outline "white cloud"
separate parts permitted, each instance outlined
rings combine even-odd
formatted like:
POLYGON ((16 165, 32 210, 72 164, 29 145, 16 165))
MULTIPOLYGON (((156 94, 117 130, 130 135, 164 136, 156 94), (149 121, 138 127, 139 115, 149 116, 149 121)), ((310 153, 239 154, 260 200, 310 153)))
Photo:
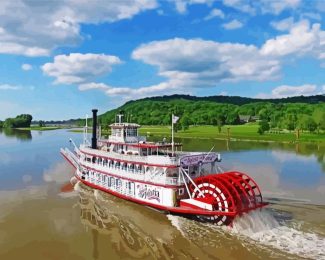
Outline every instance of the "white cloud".
POLYGON ((323 94, 325 94, 325 85, 323 85, 322 88, 323 94))
POLYGON ((124 87, 114 87, 107 85, 103 83, 96 83, 92 82, 90 83, 86 83, 79 85, 79 90, 84 91, 96 89, 103 91, 107 95, 111 97, 114 96, 123 96, 124 100, 134 99, 135 98, 137 99, 145 97, 153 96, 162 95, 168 92, 168 94, 181 94, 179 93, 189 94, 189 90, 185 90, 185 89, 180 87, 176 80, 171 80, 169 81, 163 82, 155 85, 143 87, 136 88, 124 87))
MULTIPOLYGON (((306 20, 293 25, 289 32, 268 40, 259 48, 253 45, 233 43, 223 43, 209 40, 176 38, 162 41, 154 41, 141 45, 132 52, 132 58, 157 67, 159 76, 166 78, 163 82, 150 86, 141 86, 137 88, 131 88, 127 86, 111 86, 107 84, 95 82, 94 77, 110 73, 112 65, 120 63, 119 58, 104 62, 105 65, 94 65, 96 58, 92 56, 86 59, 83 54, 60 55, 56 57, 53 63, 45 64, 42 68, 45 73, 56 78, 56 83, 78 84, 81 91, 93 89, 97 89, 111 96, 139 97, 162 94, 191 91, 206 87, 213 87, 220 83, 246 81, 266 81, 279 79, 282 65, 289 57, 291 61, 306 55, 325 61, 325 32, 320 30, 320 24, 310 25, 306 20), (75 57, 69 56, 78 55, 75 57)), ((302 86, 281 86, 276 88, 270 93, 260 93, 259 97, 280 97, 298 95, 308 95, 317 94, 315 86, 306 84, 302 86)))
POLYGON ((222 91, 222 93, 221 91, 219 95, 223 96, 227 96, 228 94, 228 92, 224 91, 222 91))
POLYGON ((236 19, 235 19, 227 23, 225 23, 224 22, 223 27, 228 30, 232 30, 237 29, 243 27, 243 23, 242 23, 236 19))
POLYGON ((278 15, 279 14, 283 11, 287 9, 294 9, 298 8, 301 3, 301 0, 271 0, 273 1, 267 0, 263 0, 259 3, 261 4, 260 9, 261 7, 262 12, 266 13, 270 13, 278 15))
POLYGON ((314 95, 318 94, 317 91, 317 86, 312 84, 304 84, 306 85, 296 86, 282 85, 277 87, 272 90, 270 94, 262 93, 259 94, 255 97, 260 98, 283 98, 287 97, 304 95, 305 96, 314 95))
POLYGON ((271 24, 272 27, 279 31, 286 31, 290 30, 293 26, 294 25, 294 21, 293 17, 289 17, 282 20, 278 21, 272 21, 271 24))
POLYGON ((111 72, 113 65, 121 63, 120 59, 115 56, 106 55, 102 54, 90 54, 72 53, 69 55, 59 55, 54 57, 54 62, 45 64, 41 67, 43 71, 46 75, 51 76, 56 78, 55 83, 70 84, 77 83, 81 83, 93 79, 94 77, 103 75, 107 73, 111 72))
POLYGON ((171 40, 161 41, 156 41, 142 45, 132 53, 132 57, 137 60, 141 60, 146 63, 151 65, 158 66, 160 75, 169 79, 178 80, 182 86, 204 87, 214 86, 218 83, 226 81, 253 80, 263 81, 264 80, 275 79, 278 75, 280 65, 278 61, 271 58, 260 55, 259 51, 255 46, 242 44, 222 43, 198 39, 188 40, 176 38, 171 40))
POLYGON ((216 17, 223 19, 225 18, 225 15, 222 10, 214 8, 215 9, 212 9, 210 13, 204 18, 204 20, 208 20, 212 19, 216 17))
POLYGON ((241 12, 247 13, 251 15, 254 15, 258 13, 269 13, 277 15, 281 13, 283 11, 287 9, 291 9, 293 10, 299 7, 301 0, 262 0, 258 1, 242 0, 223 0, 223 4, 226 6, 233 8, 241 12))
POLYGON ((28 64, 24 64, 21 66, 22 70, 27 71, 28 71, 32 69, 32 65, 28 64))
POLYGON ((179 0, 175 0, 175 6, 177 11, 182 14, 183 13, 185 13, 187 9, 187 5, 185 1, 179 0))
POLYGON ((321 15, 319 13, 311 12, 305 12, 307 13, 302 13, 301 16, 303 18, 309 18, 315 20, 321 21, 322 19, 321 15))
POLYGON ((20 90, 21 88, 22 87, 14 85, 6 84, 0 84, 0 90, 20 90))
POLYGON ((180 14, 182 14, 186 13, 188 4, 189 5, 198 4, 205 4, 210 6, 216 0, 170 0, 168 1, 174 2, 176 9, 180 14))
POLYGON ((310 27, 309 21, 304 20, 293 26, 288 34, 280 35, 273 39, 267 40, 261 49, 261 54, 269 56, 283 56, 291 54, 295 54, 298 56, 305 54, 309 54, 314 55, 321 59, 325 57, 325 31, 320 31, 320 24, 314 24, 310 27))
POLYGON ((47 1, 45 5, 38 1, 10 0, 2 0, 0 4, 0 53, 15 54, 20 54, 28 56, 44 56, 49 55, 52 50, 59 46, 68 46, 75 45, 83 39, 80 33, 80 24, 94 24, 117 21, 123 19, 128 19, 141 12, 150 9, 157 8, 156 0, 111 1, 93 0, 90 5, 86 0, 77 1, 73 0, 47 1))
POLYGON ((247 13, 253 15, 257 14, 256 13, 256 9, 255 6, 252 6, 250 1, 248 0, 223 0, 223 4, 226 6, 233 8, 241 12, 247 13))

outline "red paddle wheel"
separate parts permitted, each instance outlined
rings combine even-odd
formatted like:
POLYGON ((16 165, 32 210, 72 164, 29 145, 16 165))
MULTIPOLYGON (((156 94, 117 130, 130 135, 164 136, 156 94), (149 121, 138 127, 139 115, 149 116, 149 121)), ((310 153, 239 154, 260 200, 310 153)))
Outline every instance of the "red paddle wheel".
POLYGON ((234 217, 239 214, 261 207, 267 204, 263 202, 261 193, 259 188, 255 181, 246 174, 238 172, 225 172, 227 173, 209 175, 196 178, 194 181, 197 187, 191 183, 189 186, 191 197, 200 201, 212 204, 213 211, 218 211, 218 215, 199 217, 201 218, 215 222, 219 225, 226 224, 230 224, 234 217))

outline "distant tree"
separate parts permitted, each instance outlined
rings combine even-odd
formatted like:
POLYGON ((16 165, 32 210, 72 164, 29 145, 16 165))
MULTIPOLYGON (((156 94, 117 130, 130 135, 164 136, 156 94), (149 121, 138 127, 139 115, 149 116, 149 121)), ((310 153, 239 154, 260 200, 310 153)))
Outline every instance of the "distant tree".
POLYGON ((317 129, 317 125, 316 123, 311 116, 305 115, 301 115, 298 121, 298 124, 297 124, 300 129, 307 130, 311 132, 313 132, 317 129))
POLYGON ((307 130, 311 131, 309 132, 313 132, 317 129, 317 125, 316 123, 313 119, 313 118, 309 116, 305 122, 306 126, 305 126, 307 130))
POLYGON ((222 121, 220 120, 217 121, 218 133, 221 133, 222 127, 222 121))
POLYGON ((32 120, 32 116, 28 114, 24 114, 16 116, 16 118, 7 118, 4 123, 3 126, 6 128, 11 128, 26 127, 30 127, 31 122, 32 120))
POLYGON ((237 124, 239 123, 239 119, 238 112, 236 111, 229 111, 226 117, 225 123, 231 125, 237 124))
POLYGON ((292 130, 294 130, 297 122, 297 116, 295 114, 289 113, 291 114, 287 114, 285 119, 284 120, 284 124, 285 128, 291 131, 292 130))
POLYGON ((260 135, 264 134, 264 132, 261 126, 258 128, 257 134, 258 132, 260 135))
POLYGON ((12 118, 8 118, 4 121, 3 126, 5 128, 14 128, 15 127, 14 123, 14 119, 12 118))
POLYGON ((262 108, 259 112, 258 115, 260 120, 264 120, 269 121, 269 117, 268 110, 266 108, 262 108))
POLYGON ((186 114, 184 114, 180 119, 180 124, 182 128, 183 132, 184 131, 189 129, 190 121, 190 117, 186 114))
POLYGON ((0 128, 3 128, 3 121, 0 121, 0 128))
POLYGON ((261 120, 259 123, 258 133, 260 134, 264 134, 264 132, 269 130, 270 128, 269 123, 265 120, 261 120))
POLYGON ((38 122, 39 127, 45 127, 45 122, 41 120, 39 121, 38 122))
POLYGON ((318 130, 325 130, 325 113, 324 109, 320 108, 316 108, 318 109, 315 109, 312 115, 312 117, 315 122, 317 126, 318 132, 320 131, 318 130))

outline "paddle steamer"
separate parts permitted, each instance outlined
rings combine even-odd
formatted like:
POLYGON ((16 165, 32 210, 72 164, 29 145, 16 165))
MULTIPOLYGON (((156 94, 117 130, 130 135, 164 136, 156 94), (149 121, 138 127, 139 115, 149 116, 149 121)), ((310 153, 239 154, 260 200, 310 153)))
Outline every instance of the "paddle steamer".
POLYGON ((139 136, 140 125, 133 123, 123 122, 123 114, 117 115, 118 121, 110 125, 112 134, 107 138, 103 138, 97 128, 97 110, 93 109, 93 122, 91 143, 87 137, 87 123, 84 132, 84 141, 79 147, 70 139, 74 147, 73 152, 67 148, 61 148, 61 153, 68 162, 76 169, 75 176, 83 183, 93 188, 98 189, 127 200, 172 214, 184 215, 215 222, 219 225, 230 224, 236 215, 265 206, 259 187, 252 178, 245 174, 237 171, 223 172, 219 164, 221 157, 219 153, 211 152, 183 152, 181 143, 174 143, 173 132, 173 126, 178 118, 172 115, 172 142, 167 142, 165 138, 160 142, 149 142, 145 136, 139 136))

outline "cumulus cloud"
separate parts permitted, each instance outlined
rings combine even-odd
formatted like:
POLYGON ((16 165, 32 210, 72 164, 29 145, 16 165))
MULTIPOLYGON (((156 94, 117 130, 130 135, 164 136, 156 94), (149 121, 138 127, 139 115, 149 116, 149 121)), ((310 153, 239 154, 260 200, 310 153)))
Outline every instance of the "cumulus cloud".
POLYGON ((298 8, 301 3, 301 0, 271 0, 273 1, 267 0, 254 1, 246 0, 223 0, 223 3, 225 6, 233 8, 241 12, 247 13, 251 15, 255 15, 257 13, 269 13, 277 15, 281 13, 282 11, 287 10, 298 8))
POLYGON ((265 13, 279 14, 283 11, 287 9, 294 9, 298 7, 301 3, 301 0, 271 0, 273 1, 267 0, 263 0, 259 3, 261 4, 260 6, 261 10, 265 13))
MULTIPOLYGON (((95 78, 110 72, 113 65, 122 63, 117 57, 100 54, 76 54, 55 56, 53 63, 48 63, 42 66, 44 73, 55 78, 57 83, 72 84, 78 84, 81 91, 95 89, 100 90, 111 96, 134 96, 138 97, 171 93, 184 92, 206 87, 213 87, 220 83, 228 82, 249 81, 266 81, 280 79, 282 65, 289 56, 292 61, 304 55, 315 57, 321 61, 325 60, 325 32, 321 30, 319 24, 310 25, 308 21, 301 21, 290 28, 288 32, 268 40, 259 48, 253 45, 220 42, 200 39, 187 39, 177 38, 159 41, 154 41, 141 45, 132 52, 132 58, 158 68, 158 75, 166 79, 159 84, 148 86, 140 86, 136 88, 111 86, 105 83, 96 82, 95 78)), ((259 97, 266 98, 317 94, 314 85, 306 84, 302 86, 279 86, 270 93, 260 93, 259 97)))
POLYGON ((282 20, 278 21, 272 21, 271 24, 272 27, 279 31, 286 31, 290 30, 293 26, 294 25, 294 21, 293 17, 289 17, 282 20))
POLYGON ((233 8, 239 11, 253 15, 255 15, 257 10, 255 6, 253 6, 249 0, 223 0, 223 3, 225 6, 233 8))
POLYGON ((18 90, 22 88, 19 86, 7 84, 0 84, 0 90, 18 90))
POLYGON ((46 63, 41 67, 44 73, 49 76, 55 77, 55 83, 68 84, 80 83, 91 80, 95 77, 103 75, 107 73, 111 72, 113 65, 120 64, 121 60, 117 57, 108 55, 87 53, 87 54, 76 53, 72 53, 68 55, 59 55, 54 57, 53 63, 46 63))
POLYGON ((257 80, 275 79, 280 68, 278 61, 263 57, 255 46, 251 45, 225 43, 221 43, 199 39, 187 40, 179 38, 169 40, 163 41, 156 41, 142 45, 131 54, 133 58, 144 62, 151 65, 158 66, 160 75, 174 80, 178 80, 179 84, 186 86, 202 87, 213 86, 222 81, 257 80))
POLYGON ((305 96, 318 94, 317 93, 317 87, 316 85, 308 84, 304 84, 306 85, 296 86, 282 85, 277 87, 272 90, 270 94, 265 93, 261 93, 256 96, 258 98, 283 98, 287 97, 305 95, 305 96))
POLYGON ((80 33, 80 24, 96 24, 106 22, 112 22, 124 19, 128 19, 141 12, 150 9, 157 8, 156 0, 111 1, 94 0, 90 3, 84 0, 77 1, 73 0, 47 1, 46 4, 42 4, 38 1, 10 0, 2 0, 0 4, 0 53, 15 54, 20 54, 28 56, 45 56, 50 54, 52 50, 58 46, 68 46, 75 45, 83 39, 80 33))
POLYGON ((238 29, 242 27, 243 27, 243 23, 242 23, 236 19, 233 20, 227 23, 224 23, 223 26, 225 29, 230 30, 238 29))
POLYGON ((302 13, 301 16, 303 18, 307 18, 320 21, 322 20, 322 18, 320 14, 315 12, 304 12, 306 13, 302 13))
POLYGON ((223 19, 225 18, 225 15, 222 10, 215 8, 213 9, 212 9, 210 13, 203 19, 205 20, 209 20, 217 17, 223 19))
POLYGON ((180 84, 178 84, 177 80, 172 80, 164 82, 155 85, 136 88, 124 87, 114 87, 107 85, 103 83, 97 83, 93 82, 89 83, 86 83, 79 85, 79 90, 83 91, 97 89, 103 91, 106 95, 111 96, 123 96, 124 100, 128 100, 134 98, 139 98, 159 95, 163 95, 167 92, 170 94, 179 94, 181 93, 188 94, 189 90, 182 88, 180 84))
POLYGON ((320 24, 316 23, 311 26, 307 20, 303 20, 291 28, 289 33, 275 37, 275 38, 267 40, 264 44, 261 49, 261 54, 269 56, 283 56, 291 54, 295 54, 299 56, 306 54, 316 55, 315 56, 321 59, 325 59, 325 31, 320 30, 320 24))
POLYGON ((195 4, 204 4, 211 5, 216 0, 171 0, 169 1, 174 2, 175 6, 177 11, 182 14, 186 13, 187 9, 187 6, 195 4))
POLYGON ((28 64, 23 64, 21 68, 23 69, 21 70, 28 71, 32 69, 32 65, 28 64))

